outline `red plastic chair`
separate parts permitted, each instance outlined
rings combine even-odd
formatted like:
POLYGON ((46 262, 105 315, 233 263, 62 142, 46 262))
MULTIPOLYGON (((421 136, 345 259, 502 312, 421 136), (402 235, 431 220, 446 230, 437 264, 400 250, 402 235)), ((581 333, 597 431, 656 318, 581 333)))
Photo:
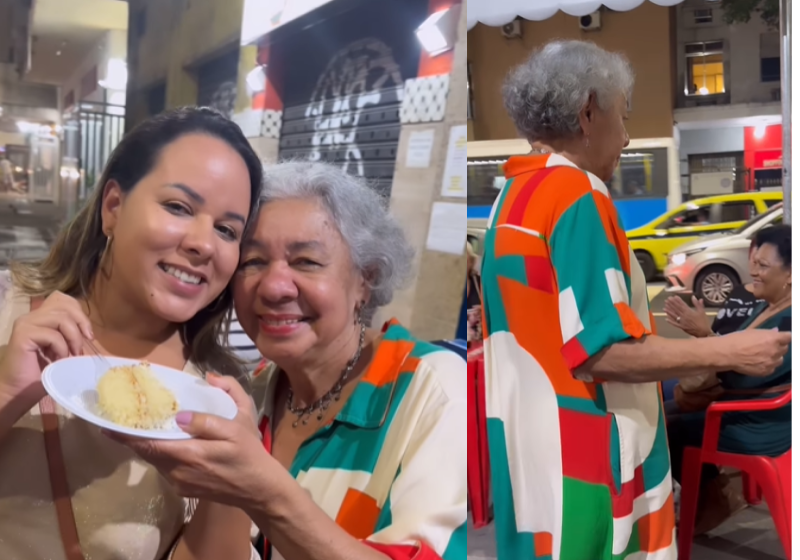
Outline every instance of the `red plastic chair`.
POLYGON ((749 503, 758 503, 763 495, 775 524, 777 533, 784 549, 787 560, 791 560, 791 450, 777 458, 718 452, 718 445, 722 415, 729 412, 777 410, 791 402, 791 389, 780 396, 769 400, 731 401, 712 403, 707 412, 702 448, 685 448, 682 471, 680 517, 678 540, 678 560, 690 560, 702 466, 707 463, 735 468, 741 471, 745 497, 749 503))
POLYGON ((489 524, 489 464, 486 425, 483 356, 478 353, 468 357, 468 429, 467 433, 468 443, 468 487, 474 527, 479 528, 489 524))

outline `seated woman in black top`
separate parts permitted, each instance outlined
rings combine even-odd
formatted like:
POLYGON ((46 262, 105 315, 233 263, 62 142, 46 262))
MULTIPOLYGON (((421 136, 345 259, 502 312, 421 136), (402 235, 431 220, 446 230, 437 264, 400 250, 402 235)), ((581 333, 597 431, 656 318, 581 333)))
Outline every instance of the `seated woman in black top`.
MULTIPOLYGON (((757 298, 753 293, 753 283, 735 286, 710 326, 702 300, 693 297, 694 308, 688 306, 680 296, 672 296, 666 299, 664 309, 668 323, 694 337, 705 337, 715 335, 725 335, 736 331, 752 314, 755 307, 763 301, 757 298)), ((750 268, 754 267, 754 257, 757 248, 755 238, 750 247, 749 256, 750 268)))
MULTIPOLYGON (((700 338, 717 335, 725 335, 736 331, 752 314, 757 305, 764 302, 753 294, 753 282, 747 285, 736 285, 710 325, 703 302, 696 297, 692 297, 693 307, 689 306, 680 296, 672 296, 667 299, 664 306, 667 322, 671 325, 694 337, 700 338)), ((705 409, 719 394, 719 382, 716 376, 701 378, 683 378, 679 381, 665 382, 665 396, 669 393, 671 397, 665 397, 665 413, 669 420, 673 415, 685 412, 694 412, 705 409), (670 391, 666 390, 670 387, 675 387, 670 391)), ((754 256, 756 252, 755 240, 752 241, 749 252, 750 269, 754 267, 754 256)))
MULTIPOLYGON (((753 261, 753 296, 764 301, 754 307, 753 314, 739 326, 739 331, 750 328, 791 330, 791 226, 781 225, 761 230, 755 238, 756 250, 753 261)), ((732 453, 772 456, 779 456, 791 448, 791 405, 772 411, 729 413, 723 416, 719 442, 719 450, 732 453)), ((734 371, 718 373, 722 393, 718 400, 743 400, 773 398, 791 387, 791 344, 783 362, 772 375, 759 378, 742 375, 734 371)), ((712 530, 745 505, 741 500, 732 501, 727 479, 712 465, 705 465, 704 469, 696 533, 701 534, 712 530)), ((705 411, 671 417, 667 425, 673 475, 680 483, 683 451, 686 446, 699 447, 702 443, 705 421, 705 411)))

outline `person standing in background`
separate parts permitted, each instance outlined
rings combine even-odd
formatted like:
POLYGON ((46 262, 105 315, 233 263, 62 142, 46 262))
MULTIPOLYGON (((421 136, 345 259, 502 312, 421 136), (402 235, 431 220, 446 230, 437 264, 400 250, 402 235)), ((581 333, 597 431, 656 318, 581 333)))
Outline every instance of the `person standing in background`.
POLYGON ((0 157, 0 192, 9 192, 13 191, 13 167, 6 154, 2 154, 0 157))

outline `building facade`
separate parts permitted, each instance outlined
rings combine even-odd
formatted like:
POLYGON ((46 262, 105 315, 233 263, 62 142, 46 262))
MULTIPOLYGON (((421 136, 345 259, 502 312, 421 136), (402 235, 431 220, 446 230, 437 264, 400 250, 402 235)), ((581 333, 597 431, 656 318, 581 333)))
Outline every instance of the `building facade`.
POLYGON ((469 31, 469 50, 472 141, 505 140, 518 136, 504 109, 501 96, 501 86, 506 75, 514 66, 520 63, 537 47, 557 39, 591 41, 606 49, 623 53, 630 61, 636 73, 636 81, 631 101, 630 121, 626 122, 631 139, 673 137, 672 111, 675 103, 674 72, 670 71, 675 65, 674 32, 674 9, 670 9, 646 2, 634 10, 625 13, 602 9, 594 15, 597 27, 587 30, 582 27, 580 18, 561 12, 544 21, 516 20, 514 30, 508 26, 501 28, 479 24, 469 31))
POLYGON ((156 0, 131 0, 129 10, 128 55, 128 85, 126 111, 126 130, 139 122, 170 107, 201 104, 215 107, 232 117, 239 87, 239 46, 244 0, 206 0, 167 2, 156 0))
POLYGON ((781 187, 782 169, 780 62, 780 37, 777 29, 769 29, 757 14, 748 23, 729 25, 724 21, 721 3, 703 0, 687 0, 677 7, 676 46, 677 68, 675 121, 680 134, 680 152, 683 195, 687 197, 781 187))
POLYGON ((478 24, 469 31, 470 152, 468 169, 470 218, 476 226, 484 222, 503 183, 503 165, 509 156, 530 151, 525 141, 513 141, 518 135, 504 108, 501 93, 502 84, 509 71, 524 60, 536 48, 555 40, 583 40, 593 42, 605 49, 624 54, 632 65, 636 78, 630 101, 629 118, 626 124, 632 143, 622 155, 619 166, 608 186, 613 193, 616 207, 626 228, 632 229, 650 221, 680 203, 679 163, 673 118, 675 102, 676 50, 674 46, 675 10, 646 2, 632 11, 617 12, 604 8, 584 17, 576 17, 560 12, 543 21, 516 20, 502 27, 494 27, 478 24))
POLYGON ((202 0, 164 4, 159 0, 131 0, 130 15, 127 127, 173 106, 196 104, 217 107, 239 124, 264 162, 269 164, 285 158, 332 162, 365 179, 385 197, 390 208, 406 230, 418 254, 413 282, 377 317, 377 321, 395 316, 422 338, 451 338, 456 330, 466 275, 465 241, 455 250, 430 249, 427 236, 435 206, 444 203, 449 211, 462 211, 466 223, 466 187, 451 195, 443 185, 450 175, 445 166, 453 137, 463 136, 466 145, 466 14, 455 0, 337 0, 275 3, 262 0, 202 0), (445 48, 432 56, 423 47, 415 32, 432 13, 447 12, 454 23, 445 48), (411 138, 424 138, 421 158, 407 152, 411 138))
POLYGON ((127 12, 120 14, 119 28, 104 31, 61 82, 59 86, 63 129, 61 184, 68 206, 67 212, 70 216, 95 188, 108 159, 124 134, 127 76, 127 12))

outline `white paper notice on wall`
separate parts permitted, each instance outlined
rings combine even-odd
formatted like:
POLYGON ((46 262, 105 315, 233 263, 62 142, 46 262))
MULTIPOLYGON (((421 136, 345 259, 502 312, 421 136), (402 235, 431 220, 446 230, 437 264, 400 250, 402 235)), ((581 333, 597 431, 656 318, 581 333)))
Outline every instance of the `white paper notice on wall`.
POLYGON ((406 163, 406 167, 411 168, 427 168, 430 166, 431 154, 435 133, 434 129, 412 132, 409 136, 407 148, 406 163))
POLYGON ((262 111, 251 109, 244 109, 246 110, 234 114, 231 119, 240 127, 245 137, 250 138, 260 137, 260 130, 262 111))
POLYGON ((459 125, 451 127, 448 146, 447 157, 443 179, 442 188, 442 196, 447 197, 452 197, 467 198, 467 125, 459 125))
POLYGON ((432 208, 426 247, 430 250, 458 255, 465 253, 466 243, 467 205, 463 203, 435 202, 432 208))

